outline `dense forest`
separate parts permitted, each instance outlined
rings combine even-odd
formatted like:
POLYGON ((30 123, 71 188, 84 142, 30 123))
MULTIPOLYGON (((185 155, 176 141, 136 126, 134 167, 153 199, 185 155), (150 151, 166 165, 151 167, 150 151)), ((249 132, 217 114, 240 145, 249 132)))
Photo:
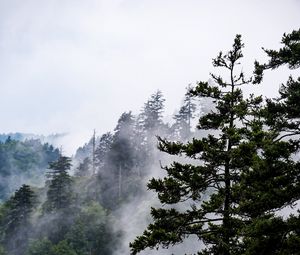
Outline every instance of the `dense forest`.
POLYGON ((39 139, 23 139, 17 140, 21 135, 13 139, 9 135, 0 145, 1 159, 1 169, 0 173, 4 181, 1 187, 1 197, 3 201, 1 207, 0 220, 1 254, 113 254, 117 249, 124 234, 122 229, 116 229, 114 225, 119 215, 119 208, 128 203, 136 196, 146 191, 145 182, 151 174, 153 163, 159 168, 157 160, 157 135, 167 137, 171 139, 186 141, 192 134, 191 122, 200 111, 200 103, 187 92, 179 110, 173 117, 174 121, 170 124, 163 121, 163 113, 165 100, 160 90, 151 95, 139 114, 135 116, 130 112, 124 112, 120 117, 114 130, 98 137, 95 133, 86 144, 78 149, 72 158, 64 156, 60 150, 47 143, 43 144, 39 139))
POLYGON ((126 111, 120 116, 115 129, 99 136, 94 133, 86 144, 78 149, 73 157, 66 157, 61 150, 35 137, 26 139, 5 135, 0 144, 0 255, 102 255, 138 254, 217 254, 222 255, 245 254, 300 254, 300 221, 297 203, 300 198, 299 124, 300 112, 300 78, 289 77, 288 81, 280 86, 278 98, 272 99, 252 94, 248 98, 243 95, 243 86, 259 86, 263 82, 263 75, 271 75, 273 70, 286 65, 292 70, 300 67, 300 30, 283 35, 282 46, 279 50, 264 50, 269 60, 266 64, 254 62, 254 75, 248 78, 242 71, 241 62, 244 46, 240 34, 235 37, 232 49, 225 53, 220 52, 213 62, 213 67, 226 69, 225 77, 212 73, 210 82, 197 82, 195 86, 188 86, 178 111, 174 115, 171 123, 164 120, 165 99, 161 91, 154 92, 145 103, 138 115, 126 111))

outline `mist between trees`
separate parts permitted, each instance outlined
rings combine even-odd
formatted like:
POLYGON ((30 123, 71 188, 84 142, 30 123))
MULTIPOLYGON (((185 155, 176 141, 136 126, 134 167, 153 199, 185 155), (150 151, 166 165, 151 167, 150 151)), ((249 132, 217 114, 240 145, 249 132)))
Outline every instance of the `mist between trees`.
POLYGON ((283 36, 281 50, 264 50, 270 60, 265 64, 255 62, 253 79, 244 74, 240 65, 243 55, 242 51, 244 46, 240 35, 236 36, 231 51, 220 53, 213 61, 213 67, 227 69, 229 80, 213 73, 210 82, 198 82, 193 86, 189 86, 178 111, 173 117, 173 123, 164 123, 163 116, 165 100, 161 91, 156 91, 144 105, 140 113, 136 115, 126 111, 121 115, 114 130, 99 136, 95 134, 83 147, 79 148, 73 158, 66 157, 59 150, 37 140, 17 141, 10 138, 0 144, 1 168, 1 197, 4 201, 0 208, 0 254, 23 255, 49 255, 148 254, 300 254, 300 228, 299 211, 289 207, 297 204, 300 194, 299 134, 300 104, 300 78, 291 78, 281 87, 277 99, 265 99, 259 95, 252 95, 248 98, 243 97, 242 86, 259 86, 263 81, 263 74, 271 75, 272 71, 284 65, 294 69, 300 66, 300 30, 283 36), (14 184, 20 187, 8 197, 14 187, 8 180, 19 176, 24 184, 19 181, 14 184), (30 179, 44 180, 44 185, 34 186, 30 179))

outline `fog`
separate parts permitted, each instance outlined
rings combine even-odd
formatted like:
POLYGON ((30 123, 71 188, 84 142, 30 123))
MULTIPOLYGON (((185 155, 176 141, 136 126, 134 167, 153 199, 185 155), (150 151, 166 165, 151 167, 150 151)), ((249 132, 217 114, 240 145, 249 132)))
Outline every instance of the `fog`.
MULTIPOLYGON (((198 80, 208 80, 211 69, 211 58, 215 56, 220 49, 230 47, 235 34, 241 33, 246 46, 244 69, 247 73, 252 73, 253 61, 257 59, 263 60, 265 56, 260 47, 278 48, 282 34, 297 28, 300 20, 299 13, 300 6, 297 0, 240 1, 236 0, 224 1, 216 0, 207 2, 192 0, 184 1, 113 0, 61 1, 57 0, 47 1, 30 0, 25 1, 0 1, 0 86, 3 93, 0 103, 2 123, 0 133, 21 132, 47 135, 53 133, 68 133, 64 141, 68 141, 65 149, 70 155, 90 137, 93 129, 97 128, 99 134, 112 130, 117 119, 124 110, 132 110, 135 114, 151 93, 158 89, 162 90, 168 102, 165 115, 170 116, 178 106, 186 86, 198 80)), ((277 90, 278 84, 286 80, 287 72, 281 71, 265 77, 268 85, 274 83, 273 87, 259 87, 256 89, 272 96, 277 90)))
MULTIPOLYGON (((157 135, 176 141, 180 132, 176 129, 174 116, 182 105, 182 100, 188 86, 200 81, 211 82, 209 72, 214 72, 211 62, 220 50, 229 49, 236 34, 241 34, 245 46, 242 68, 248 78, 252 75, 255 60, 266 61, 266 55, 262 48, 279 49, 282 35, 300 27, 300 2, 296 0, 271 0, 261 1, 215 0, 207 2, 194 0, 181 1, 177 0, 96 0, 8 1, 0 0, 0 86, 2 94, 0 105, 2 122, 0 132, 5 134, 18 132, 34 135, 26 137, 51 143, 60 151, 51 148, 53 160, 62 155, 72 156, 72 165, 65 177, 72 179, 70 197, 65 209, 57 208, 47 211, 47 205, 51 199, 48 193, 52 179, 46 178, 48 154, 42 150, 40 157, 41 167, 14 167, 16 151, 28 151, 22 144, 11 152, 7 165, 11 166, 11 175, 0 180, 0 186, 7 187, 10 194, 24 183, 34 186, 38 196, 38 206, 33 209, 29 225, 21 225, 20 230, 6 234, 6 228, 0 229, 4 234, 23 241, 24 247, 30 245, 28 240, 46 238, 54 246, 65 239, 73 250, 75 241, 86 239, 88 244, 82 244, 87 255, 105 248, 113 255, 129 254, 129 243, 142 233, 151 221, 150 208, 161 206, 155 193, 147 189, 147 182, 153 177, 163 177, 166 173, 160 168, 177 160, 191 162, 186 158, 173 157, 158 151, 157 146, 157 135), (147 111, 147 99, 157 93, 158 110, 147 111), (19 174, 20 170, 30 170, 28 176, 19 174), (24 240, 26 229, 32 230, 24 240), (52 134, 63 134, 49 140, 52 134)), ((290 74, 300 75, 299 70, 290 70, 284 67, 272 73, 265 73, 263 85, 245 87, 244 93, 276 97, 280 84, 285 82, 290 74)), ((144 250, 140 255, 196 253, 203 245, 197 238, 191 237, 182 244, 166 249, 144 250)), ((188 129, 189 139, 206 135, 212 131, 196 132, 195 127, 200 116, 212 109, 210 101, 198 101, 192 125, 192 130, 188 129)), ((285 217, 299 209, 299 203, 295 203, 295 208, 284 207, 276 213, 285 217)), ((17 247, 9 241, 3 245, 12 246, 12 254, 24 254, 23 246, 17 247)), ((5 223, 6 217, 6 204, 2 204, 0 215, 5 223)), ((184 203, 176 209, 188 209, 192 204, 184 203)), ((182 138, 186 143, 188 137, 182 138)))

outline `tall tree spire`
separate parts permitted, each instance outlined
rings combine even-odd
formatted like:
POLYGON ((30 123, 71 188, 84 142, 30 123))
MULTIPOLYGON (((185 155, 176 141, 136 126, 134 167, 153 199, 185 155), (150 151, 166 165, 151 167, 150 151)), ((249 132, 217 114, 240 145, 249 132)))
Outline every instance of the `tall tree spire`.
POLYGON ((92 140, 92 171, 94 176, 96 174, 95 163, 95 159, 96 143, 96 130, 94 129, 92 140))

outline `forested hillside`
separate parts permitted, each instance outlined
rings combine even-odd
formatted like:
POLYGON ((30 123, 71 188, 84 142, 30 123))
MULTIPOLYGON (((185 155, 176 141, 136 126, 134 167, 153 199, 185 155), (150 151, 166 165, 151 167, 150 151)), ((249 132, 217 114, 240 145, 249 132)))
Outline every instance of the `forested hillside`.
POLYGON ((33 140, 39 140, 43 143, 51 143, 51 144, 55 142, 64 136, 66 134, 56 134, 46 135, 48 136, 34 134, 24 133, 17 132, 17 133, 0 134, 0 141, 3 142, 5 142, 10 136, 10 139, 18 141, 33 140))
POLYGON ((157 135, 172 139, 185 141, 194 133, 191 124, 194 117, 200 114, 200 103, 187 92, 179 109, 174 116, 172 123, 164 123, 163 118, 165 100, 162 92, 156 91, 146 102, 138 115, 134 115, 130 112, 124 112, 120 117, 116 125, 115 129, 100 136, 94 135, 84 146, 79 148, 73 158, 62 155, 60 151, 48 144, 43 144, 38 140, 15 141, 9 137, 1 146, 3 158, 8 159, 7 164, 3 159, 2 176, 15 182, 4 182, 1 194, 5 199, 9 193, 13 195, 1 205, 0 221, 1 241, 3 254, 24 254, 28 255, 39 254, 113 254, 120 246, 125 233, 123 229, 114 227, 120 215, 120 208, 145 192, 145 183, 151 174, 153 166, 159 167, 157 153, 157 135), (34 182, 40 183, 44 181, 44 185, 37 188, 34 182))
POLYGON ((280 50, 265 50, 269 61, 264 64, 255 61, 254 76, 244 74, 241 65, 244 46, 241 35, 236 36, 231 49, 213 59, 213 64, 217 71, 208 82, 197 82, 195 86, 189 86, 171 122, 165 122, 164 115, 166 100, 160 90, 152 94, 142 107, 139 113, 125 112, 119 117, 114 129, 100 135, 95 132, 86 144, 78 148, 74 157, 68 157, 59 149, 35 139, 20 141, 8 137, 0 145, 0 255, 93 255, 150 254, 193 254, 204 255, 299 254, 300 246, 299 211, 295 208, 300 198, 299 126, 300 112, 300 79, 291 77, 280 88, 278 98, 272 99, 252 94, 248 97, 243 94, 243 86, 258 86, 263 82, 263 76, 286 64, 292 70, 300 67, 300 29, 283 36, 280 50), (218 73, 219 68, 226 69, 222 72, 218 73))
POLYGON ((56 160, 59 155, 59 151, 49 144, 43 144, 38 140, 28 140, 22 141, 12 140, 10 136, 3 142, 0 142, 0 201, 5 199, 24 183, 29 183, 39 187, 43 183, 45 172, 49 162, 56 160))

